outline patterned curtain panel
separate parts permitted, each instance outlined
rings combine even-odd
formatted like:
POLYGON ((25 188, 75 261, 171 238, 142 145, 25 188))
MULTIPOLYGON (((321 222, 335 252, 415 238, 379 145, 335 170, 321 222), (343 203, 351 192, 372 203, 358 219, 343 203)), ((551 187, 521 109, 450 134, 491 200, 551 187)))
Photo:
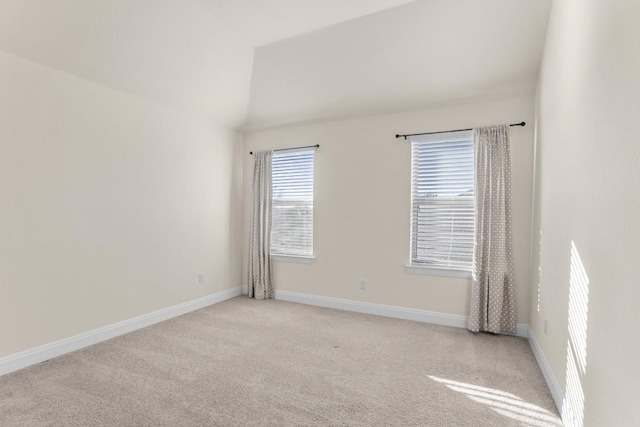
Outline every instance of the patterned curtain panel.
POLYGON ((484 331, 495 333, 516 333, 516 312, 513 270, 511 207, 511 179, 509 126, 504 125, 474 129, 475 161, 475 241, 470 309, 468 329, 475 332, 484 331))
POLYGON ((274 298, 274 292, 272 282, 272 276, 270 252, 271 238, 272 190, 272 151, 267 152, 254 152, 254 168, 250 219, 248 264, 248 296, 260 300, 274 298))

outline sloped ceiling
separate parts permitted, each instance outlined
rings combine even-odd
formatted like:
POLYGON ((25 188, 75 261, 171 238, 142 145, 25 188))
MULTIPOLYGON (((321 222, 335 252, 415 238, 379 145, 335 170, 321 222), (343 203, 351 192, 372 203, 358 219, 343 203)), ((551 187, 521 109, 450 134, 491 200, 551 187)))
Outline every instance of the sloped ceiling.
POLYGON ((256 48, 247 128, 255 128, 297 122, 342 118, 417 109, 438 105, 534 93, 543 49, 550 4, 548 0, 426 0, 413 2, 315 32, 256 48))
POLYGON ((288 38, 300 34, 321 29, 325 27, 413 1, 414 0, 196 0, 214 16, 234 29, 234 37, 238 37, 245 41, 247 45, 257 46, 288 38))
POLYGON ((228 128, 248 129, 287 123, 413 109, 438 103, 534 91, 550 0, 104 0, 0 0, 0 49, 108 87, 207 118, 228 128))
POLYGON ((116 0, 0 0, 0 49, 114 89, 125 92, 209 118, 227 127, 237 128, 245 122, 248 103, 253 55, 255 46, 333 24, 407 2, 406 0, 116 0))

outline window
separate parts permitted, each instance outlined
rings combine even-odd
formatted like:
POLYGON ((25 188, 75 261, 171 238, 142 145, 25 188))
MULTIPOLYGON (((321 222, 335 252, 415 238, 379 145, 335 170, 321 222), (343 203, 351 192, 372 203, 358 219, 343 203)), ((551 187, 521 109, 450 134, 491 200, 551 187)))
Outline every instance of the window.
POLYGON ((314 150, 294 151, 275 152, 272 161, 272 219, 271 252, 274 255, 313 257, 313 187, 314 165, 314 150))
POLYGON ((411 266, 448 270, 471 271, 474 245, 474 147, 472 130, 446 134, 426 135, 412 138, 412 195, 411 218, 411 266))

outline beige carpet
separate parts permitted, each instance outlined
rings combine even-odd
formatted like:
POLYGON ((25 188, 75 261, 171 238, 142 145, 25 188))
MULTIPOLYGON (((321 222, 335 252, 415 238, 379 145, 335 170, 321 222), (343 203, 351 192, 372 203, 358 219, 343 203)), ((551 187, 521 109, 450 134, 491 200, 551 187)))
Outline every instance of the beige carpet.
POLYGON ((475 335, 465 330, 275 301, 257 301, 239 297, 0 378, 0 426, 420 426, 493 426, 560 425, 558 414, 526 339, 484 334, 475 335))

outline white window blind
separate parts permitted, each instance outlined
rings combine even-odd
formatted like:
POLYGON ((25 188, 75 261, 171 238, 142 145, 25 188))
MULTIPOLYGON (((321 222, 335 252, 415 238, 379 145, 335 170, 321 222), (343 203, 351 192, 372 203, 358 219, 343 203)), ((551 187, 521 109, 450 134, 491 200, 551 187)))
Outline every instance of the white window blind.
POLYGON ((313 188, 314 166, 314 151, 309 149, 304 151, 275 152, 272 161, 272 220, 271 253, 275 255, 306 256, 313 256, 313 188))
POLYGON ((474 153, 473 132, 464 132, 412 137, 412 156, 411 265, 435 268, 471 271, 474 245, 474 153))

